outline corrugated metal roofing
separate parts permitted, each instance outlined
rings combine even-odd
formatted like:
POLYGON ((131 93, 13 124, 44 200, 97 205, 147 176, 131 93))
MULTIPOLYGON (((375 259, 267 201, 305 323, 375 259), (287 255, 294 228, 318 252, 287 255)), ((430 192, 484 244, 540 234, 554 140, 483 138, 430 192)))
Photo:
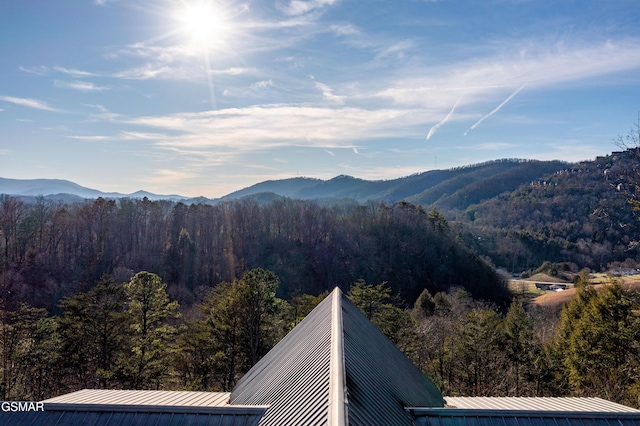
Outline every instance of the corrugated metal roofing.
POLYGON ((459 397, 445 397, 446 402, 451 408, 470 409, 507 410, 548 411, 564 411, 599 412, 625 412, 640 413, 640 410, 599 398, 573 397, 459 397))
POLYGON ((331 297, 323 301, 280 342, 255 365, 238 383, 231 394, 231 404, 268 404, 270 407, 260 424, 261 426, 270 425, 286 426, 305 425, 326 425, 328 421, 331 333, 331 314, 332 308, 331 297))
POLYGON ((507 410, 473 409, 427 408, 412 408, 408 410, 414 418, 414 426, 455 426, 459 425, 472 426, 599 426, 640 426, 640 414, 628 412, 587 412, 573 411, 507 410))
POLYGON ((333 406, 343 403, 349 425, 412 425, 412 419, 404 408, 409 405, 432 406, 443 406, 444 401, 439 391, 360 311, 336 288, 332 294, 323 301, 293 330, 239 381, 231 396, 231 404, 269 404, 270 408, 259 425, 326 425, 329 421, 330 400, 333 406), (343 388, 334 391, 329 395, 330 384, 343 388), (335 395, 346 395, 341 402, 335 395), (341 359, 345 362, 343 366, 338 365, 341 359))
POLYGON ((256 426, 266 410, 267 406, 232 406, 228 405, 229 393, 179 391, 115 390, 92 390, 86 389, 43 401, 45 411, 0 412, 0 425, 30 426, 35 425, 84 425, 103 426, 110 425, 127 426, 167 425, 184 426, 256 426))
POLYGON ((173 407, 169 410, 157 410, 158 406, 145 406, 119 405, 115 406, 80 404, 71 406, 64 404, 45 404, 45 411, 0 412, 0 425, 23 426, 45 426, 49 425, 82 426, 152 426, 160 425, 179 426, 256 426, 267 407, 181 407, 173 407))
POLYGON ((395 345, 370 322, 362 312, 345 297, 342 303, 343 310, 345 359, 347 378, 347 387, 349 402, 349 425, 357 426, 380 425, 413 425, 412 419, 404 408, 408 406, 442 407, 444 402, 442 395, 436 387, 395 345))
POLYGON ((230 393, 226 392, 171 391, 135 390, 123 390, 85 389, 45 400, 44 403, 75 404, 143 405, 186 406, 193 406, 206 407, 223 406, 228 405, 229 401, 230 393))

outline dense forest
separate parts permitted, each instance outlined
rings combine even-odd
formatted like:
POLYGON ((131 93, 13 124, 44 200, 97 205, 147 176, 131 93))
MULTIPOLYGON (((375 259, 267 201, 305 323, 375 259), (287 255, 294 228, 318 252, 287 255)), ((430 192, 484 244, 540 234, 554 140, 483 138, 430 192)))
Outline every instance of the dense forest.
POLYGON ((439 210, 452 222, 461 240, 478 253, 489 258, 496 266, 515 272, 534 269, 545 261, 575 263, 579 268, 587 267, 597 271, 606 271, 611 262, 622 262, 628 259, 636 260, 640 253, 640 230, 638 226, 637 211, 628 200, 635 195, 638 159, 636 150, 628 150, 578 164, 536 179, 511 192, 505 192, 498 196, 457 210, 436 204, 439 210))
POLYGON ((408 203, 355 205, 326 207, 313 202, 281 199, 261 204, 249 199, 225 203, 217 206, 131 199, 111 200, 99 199, 83 203, 60 204, 41 198, 34 203, 25 203, 15 197, 0 198, 0 281, 4 302, 12 309, 22 302, 57 313, 59 299, 89 289, 105 274, 113 276, 116 281, 125 282, 137 271, 148 271, 159 275, 168 286, 169 294, 183 305, 190 306, 204 293, 222 282, 231 282, 245 271, 256 268, 270 269, 280 277, 279 296, 285 299, 295 293, 318 294, 339 285, 345 290, 358 279, 374 282, 386 281, 403 300, 411 304, 425 287, 435 293, 456 286, 465 288, 475 297, 494 301, 503 305, 509 302, 505 284, 489 265, 452 238, 445 218, 435 210, 429 212, 408 203))

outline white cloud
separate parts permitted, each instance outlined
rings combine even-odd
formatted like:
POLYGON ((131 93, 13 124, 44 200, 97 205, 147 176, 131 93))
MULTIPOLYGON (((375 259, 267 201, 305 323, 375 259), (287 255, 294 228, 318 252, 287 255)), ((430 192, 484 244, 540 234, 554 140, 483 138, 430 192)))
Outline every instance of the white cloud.
POLYGON ((175 75, 175 70, 172 68, 164 65, 160 66, 152 64, 147 64, 147 65, 140 67, 129 69, 113 74, 113 77, 121 79, 139 80, 170 78, 175 75))
POLYGON ((96 92, 108 90, 107 87, 95 85, 94 83, 83 81, 73 81, 69 82, 57 80, 55 80, 54 85, 59 88, 63 88, 76 90, 86 92, 96 92))
POLYGON ((75 77, 92 77, 99 76, 99 74, 94 73, 76 69, 73 69, 61 67, 54 67, 54 70, 66 74, 71 75, 75 77))
POLYGON ((320 9, 330 6, 336 3, 336 0, 290 0, 288 4, 283 7, 284 12, 290 15, 300 15, 304 14, 320 9))
POLYGON ((70 139, 89 141, 99 141, 111 139, 109 136, 99 135, 87 135, 83 136, 77 135, 71 135, 66 137, 70 139))
POLYGON ((315 85, 322 93, 324 99, 336 104, 340 105, 344 104, 345 96, 339 96, 333 94, 333 89, 326 85, 318 82, 316 82, 315 85))
POLYGON ((160 116, 150 116, 120 120, 128 124, 174 132, 179 132, 181 136, 173 136, 157 141, 157 145, 166 149, 189 150, 204 150, 209 149, 226 150, 232 147, 232 155, 239 155, 247 151, 257 151, 276 147, 291 146, 319 147, 328 149, 337 148, 352 149, 354 140, 381 139, 390 137, 417 136, 417 131, 410 128, 425 119, 423 112, 418 110, 400 110, 386 109, 370 110, 358 108, 327 108, 293 105, 270 105, 209 111, 198 113, 188 113, 160 116))
POLYGON ((31 108, 55 112, 62 112, 62 110, 52 107, 43 101, 29 98, 20 98, 8 96, 0 96, 0 101, 3 101, 31 108))
POLYGON ((256 90, 263 90, 273 86, 274 85, 272 80, 270 78, 269 80, 259 81, 251 84, 251 89, 256 90))
POLYGON ((362 33, 361 30, 351 24, 334 24, 329 27, 331 31, 338 35, 343 36, 359 35, 362 33))
POLYGON ((497 99, 504 96, 507 91, 527 83, 530 89, 558 86, 569 83, 580 83, 587 84, 592 78, 640 68, 640 39, 629 39, 616 44, 610 43, 570 47, 560 45, 552 46, 541 44, 528 46, 525 53, 523 49, 516 46, 510 49, 504 45, 500 51, 512 51, 512 55, 500 53, 469 60, 429 67, 416 66, 410 71, 414 76, 401 77, 393 84, 377 93, 377 97, 389 99, 399 104, 438 108, 446 111, 454 101, 462 96, 461 106, 470 105, 497 99))
POLYGON ((49 67, 44 66, 40 66, 24 67, 20 66, 19 68, 20 70, 29 74, 38 75, 40 76, 48 74, 51 71, 49 67))
POLYGON ((257 68, 253 67, 249 68, 237 67, 226 68, 228 69, 218 70, 210 70, 209 72, 213 75, 230 75, 235 76, 245 74, 257 74, 258 72, 257 68))

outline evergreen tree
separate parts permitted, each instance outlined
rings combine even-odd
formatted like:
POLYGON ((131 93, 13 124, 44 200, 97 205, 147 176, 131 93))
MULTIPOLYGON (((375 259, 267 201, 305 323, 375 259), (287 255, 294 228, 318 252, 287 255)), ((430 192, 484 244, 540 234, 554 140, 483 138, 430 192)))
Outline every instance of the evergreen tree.
POLYGON ((535 368, 537 359, 540 355, 540 345, 534 333, 531 321, 521 304, 514 299, 504 320, 504 348, 509 366, 508 376, 510 381, 507 393, 517 396, 535 396, 536 389, 530 385, 536 381, 534 379, 536 375, 535 368))
POLYGON ((67 377, 72 379, 68 385, 72 388, 83 387, 107 388, 111 386, 116 368, 115 364, 117 359, 122 356, 125 349, 127 331, 125 325, 124 311, 126 296, 124 288, 121 284, 115 284, 111 276, 104 276, 92 290, 64 300, 60 304, 64 310, 62 315, 58 320, 58 326, 61 342, 61 352, 67 377))
POLYGON ((155 388, 160 388, 169 374, 169 358, 171 347, 171 341, 176 332, 176 327, 170 324, 169 320, 178 317, 178 303, 170 300, 166 290, 166 286, 157 275, 147 272, 138 272, 124 287, 128 298, 126 315, 130 325, 130 336, 131 352, 120 359, 122 369, 121 374, 125 386, 132 389, 155 388))
POLYGON ((559 328, 557 344, 558 349, 563 358, 566 374, 573 393, 579 396, 598 396, 607 399, 636 406, 640 381, 638 377, 640 364, 637 358, 638 341, 640 337, 640 321, 636 313, 639 306, 634 294, 624 289, 617 282, 606 286, 599 292, 589 288, 579 291, 578 297, 572 300, 563 311, 559 328))

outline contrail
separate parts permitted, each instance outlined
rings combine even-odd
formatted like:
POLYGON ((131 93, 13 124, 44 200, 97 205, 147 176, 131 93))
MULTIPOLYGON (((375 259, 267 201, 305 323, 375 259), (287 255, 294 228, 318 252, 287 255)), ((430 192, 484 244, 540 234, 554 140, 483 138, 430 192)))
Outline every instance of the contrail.
POLYGON ((495 108, 490 112, 482 117, 467 130, 464 134, 466 136, 468 132, 474 129, 485 120, 493 115, 501 109, 505 105, 525 87, 529 83, 525 83, 516 90, 507 98, 495 108))
POLYGON ((451 110, 444 119, 435 125, 430 129, 426 138, 427 142, 433 134, 444 124, 449 120, 459 102, 459 98, 454 105, 451 110))

